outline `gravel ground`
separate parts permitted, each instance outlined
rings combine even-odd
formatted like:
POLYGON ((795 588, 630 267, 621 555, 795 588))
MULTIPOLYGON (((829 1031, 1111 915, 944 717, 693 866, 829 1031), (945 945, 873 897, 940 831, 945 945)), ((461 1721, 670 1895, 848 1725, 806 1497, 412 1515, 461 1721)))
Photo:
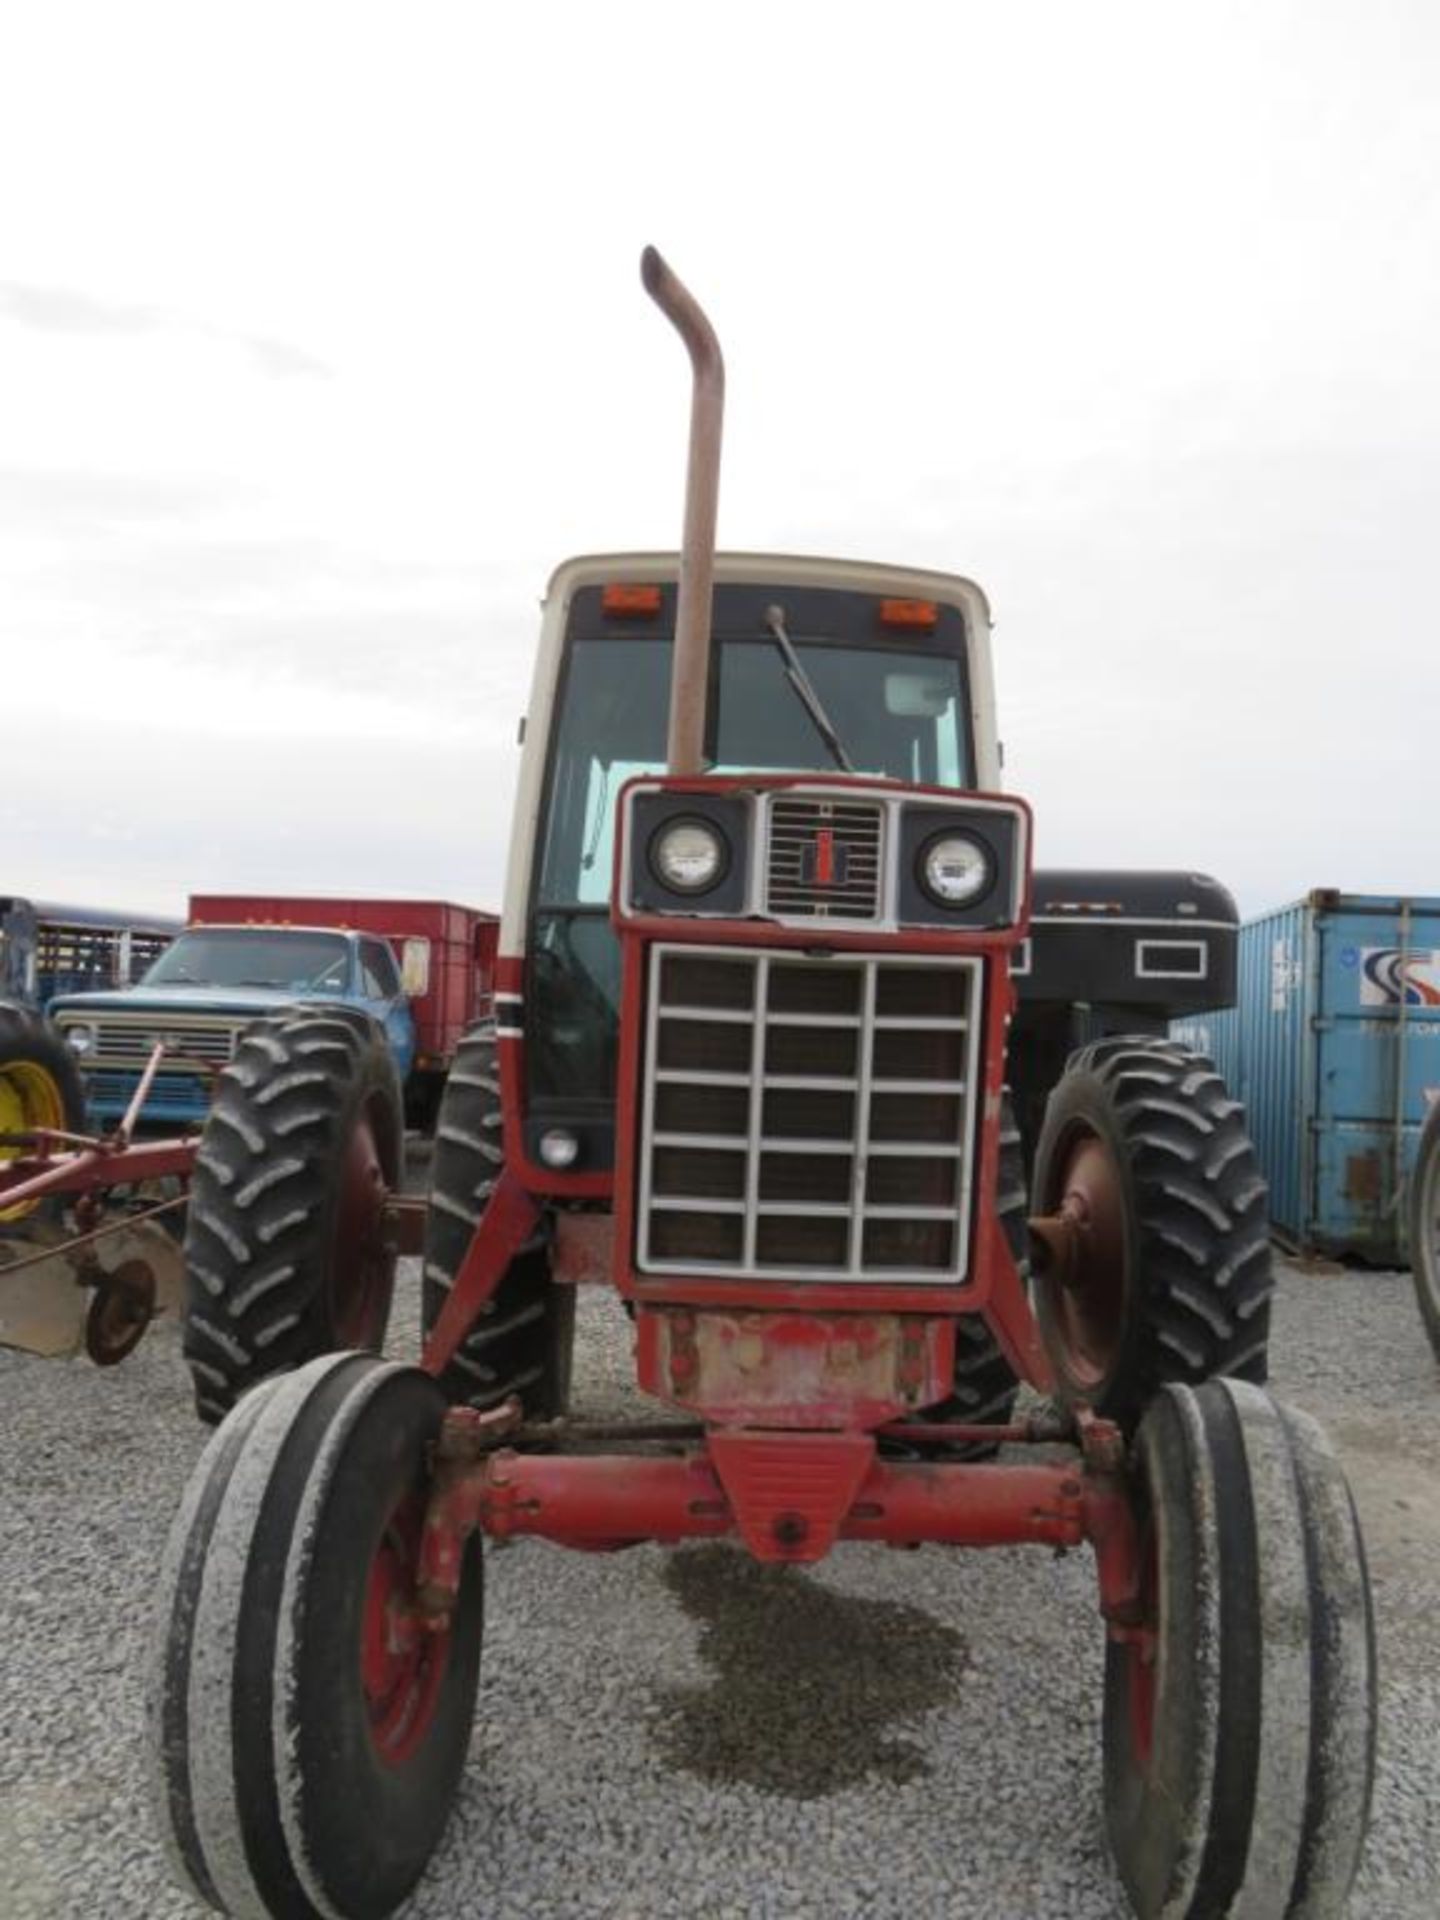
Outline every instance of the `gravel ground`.
MULTIPOLYGON (((783 1916, 1115 1920, 1125 1912, 1103 1850, 1098 1750, 1100 1640, 1088 1554, 1057 1561, 1034 1549, 968 1555, 846 1546, 815 1572, 759 1568, 726 1546, 583 1557, 530 1541, 489 1555, 487 1634, 479 1726, 455 1821, 409 1912, 413 1916, 783 1916)), ((172 1324, 160 1324, 129 1363, 109 1373, 0 1354, 0 1915, 161 1920, 198 1912, 167 1881, 140 1788, 138 1657, 165 1532, 200 1444, 172 1324)), ((1378 1607, 1384 1697, 1375 1819, 1351 1916, 1433 1920, 1440 1908, 1440 1689, 1435 1622, 1440 1585, 1440 1386, 1405 1276, 1286 1268, 1279 1293, 1275 1387, 1325 1420, 1344 1453, 1365 1525, 1378 1607)), ((580 1386, 587 1409, 624 1402, 626 1326, 607 1298, 586 1299, 580 1386)), ((402 1289, 396 1352, 413 1352, 418 1289, 411 1273, 402 1289)))

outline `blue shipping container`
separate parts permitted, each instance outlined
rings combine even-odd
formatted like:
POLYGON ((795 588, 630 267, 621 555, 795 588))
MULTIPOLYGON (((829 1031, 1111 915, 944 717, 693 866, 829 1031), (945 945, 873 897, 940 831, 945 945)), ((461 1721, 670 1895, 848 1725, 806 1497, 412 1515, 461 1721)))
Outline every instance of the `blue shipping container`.
POLYGON ((1405 1243, 1408 1183, 1420 1130, 1430 1104, 1440 1099, 1440 898, 1400 899, 1317 890, 1306 899, 1244 924, 1240 929, 1237 1007, 1175 1023, 1173 1035, 1214 1058, 1232 1092, 1246 1104, 1252 1137, 1270 1186, 1271 1217, 1277 1235, 1300 1250, 1359 1255, 1378 1264, 1403 1265, 1409 1259, 1405 1243))

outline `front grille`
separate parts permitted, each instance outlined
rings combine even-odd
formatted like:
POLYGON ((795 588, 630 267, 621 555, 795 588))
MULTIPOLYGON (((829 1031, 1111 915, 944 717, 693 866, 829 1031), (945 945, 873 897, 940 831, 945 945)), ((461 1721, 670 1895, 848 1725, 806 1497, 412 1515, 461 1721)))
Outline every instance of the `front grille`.
POLYGON ((951 1285, 965 1276, 970 1211, 972 1147, 978 1098, 981 964, 976 958, 814 955, 657 945, 650 960, 637 1259, 641 1271, 825 1280, 931 1281, 951 1285))
POLYGON ((212 1022, 201 1025, 152 1021, 144 1024, 128 1018, 102 1018, 94 1022, 61 1021, 65 1024, 93 1024, 97 1036, 94 1050, 86 1056, 86 1064, 144 1064, 156 1044, 164 1041, 167 1049, 162 1069, 178 1058, 218 1065, 227 1064, 233 1055, 236 1036, 246 1022, 212 1022))
POLYGON ((812 796, 776 795, 769 804, 766 855, 766 910, 782 918, 873 920, 880 916, 882 861, 882 809, 873 803, 812 796))

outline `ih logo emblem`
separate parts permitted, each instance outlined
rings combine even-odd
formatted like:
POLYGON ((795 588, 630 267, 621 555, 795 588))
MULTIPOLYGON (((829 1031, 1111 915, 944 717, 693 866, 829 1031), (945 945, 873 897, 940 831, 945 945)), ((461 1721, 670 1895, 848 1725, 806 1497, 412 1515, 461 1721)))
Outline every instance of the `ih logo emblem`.
POLYGON ((823 828, 818 830, 813 842, 806 843, 801 849, 801 879, 805 884, 819 887, 844 886, 848 875, 849 850, 844 842, 837 839, 833 829, 823 828))

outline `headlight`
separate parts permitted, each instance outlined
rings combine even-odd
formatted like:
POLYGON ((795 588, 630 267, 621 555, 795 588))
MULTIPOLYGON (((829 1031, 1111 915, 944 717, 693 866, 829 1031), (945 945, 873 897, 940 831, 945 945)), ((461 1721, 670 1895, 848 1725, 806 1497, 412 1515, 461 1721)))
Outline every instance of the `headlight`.
POLYGON ((967 834, 947 833, 933 838, 920 852, 919 879, 926 892, 940 905, 959 908, 968 905, 984 893, 991 880, 991 859, 985 848, 967 834))
POLYGON ((549 1129, 540 1137, 538 1145, 541 1160, 546 1167, 556 1170, 564 1170, 574 1165, 579 1153, 579 1141, 576 1135, 567 1129, 549 1129))
POLYGON ((63 1035, 65 1043, 74 1054, 83 1057, 94 1050, 96 1043, 96 1033, 94 1027, 84 1026, 71 1026, 64 1029, 63 1035))
POLYGON ((656 875, 666 887, 676 892, 697 894, 707 891, 721 879, 728 865, 728 848, 719 831, 701 819, 682 819, 661 827, 652 838, 649 851, 650 863, 656 875))

